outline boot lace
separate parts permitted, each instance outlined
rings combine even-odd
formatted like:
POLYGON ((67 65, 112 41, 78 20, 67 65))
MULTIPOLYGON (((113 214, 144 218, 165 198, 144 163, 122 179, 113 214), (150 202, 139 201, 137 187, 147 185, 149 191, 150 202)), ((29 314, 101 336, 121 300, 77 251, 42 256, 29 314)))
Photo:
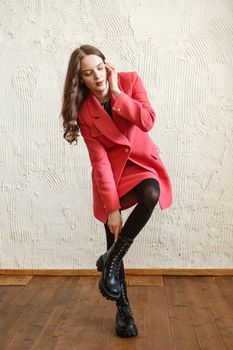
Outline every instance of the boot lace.
POLYGON ((125 293, 124 287, 121 284, 121 295, 120 299, 116 301, 117 307, 120 315, 122 319, 126 318, 128 317, 133 318, 132 311, 130 307, 128 299, 125 293))
POLYGON ((114 257, 111 263, 109 271, 109 277, 111 277, 111 275, 119 276, 119 272, 120 268, 121 260, 117 260, 116 258, 118 257, 114 257))
POLYGON ((112 260, 109 271, 109 276, 110 278, 113 273, 115 276, 119 276, 119 273, 121 261, 121 257, 122 253, 126 252, 128 247, 127 244, 124 244, 122 248, 120 250, 114 257, 112 260))

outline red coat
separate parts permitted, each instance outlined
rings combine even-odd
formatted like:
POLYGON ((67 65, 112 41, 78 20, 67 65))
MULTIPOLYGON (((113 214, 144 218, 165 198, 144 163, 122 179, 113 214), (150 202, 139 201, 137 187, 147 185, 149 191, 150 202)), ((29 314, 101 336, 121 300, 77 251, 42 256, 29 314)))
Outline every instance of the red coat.
POLYGON ((91 177, 92 179, 93 203, 93 208, 94 216, 100 221, 104 223, 107 221, 108 213, 120 208, 126 209, 138 202, 136 197, 130 199, 123 207, 120 203, 117 188, 123 169, 129 157, 134 162, 150 171, 156 170, 159 177, 160 191, 159 203, 161 209, 168 208, 172 202, 172 189, 169 177, 165 167, 160 158, 158 146, 152 140, 147 132, 152 129, 156 117, 149 101, 141 79, 135 71, 131 72, 118 72, 118 85, 121 92, 117 97, 111 92, 112 120, 107 112, 103 108, 94 94, 91 91, 79 110, 77 116, 80 127, 80 132, 83 137, 87 147, 92 167, 91 177))

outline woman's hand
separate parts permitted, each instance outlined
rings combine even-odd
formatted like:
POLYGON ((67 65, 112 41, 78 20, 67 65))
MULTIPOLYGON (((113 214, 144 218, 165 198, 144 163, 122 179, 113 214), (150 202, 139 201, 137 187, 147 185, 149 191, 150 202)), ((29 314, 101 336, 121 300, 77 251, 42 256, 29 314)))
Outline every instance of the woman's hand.
POLYGON ((117 72, 113 66, 108 63, 105 63, 105 66, 107 70, 107 75, 110 88, 114 94, 119 94, 121 91, 118 86, 118 79, 117 72))
POLYGON ((118 238, 118 236, 121 231, 122 227, 122 223, 123 223, 122 219, 121 214, 118 209, 114 211, 110 213, 109 212, 107 224, 111 232, 111 233, 115 235, 115 242, 118 238))

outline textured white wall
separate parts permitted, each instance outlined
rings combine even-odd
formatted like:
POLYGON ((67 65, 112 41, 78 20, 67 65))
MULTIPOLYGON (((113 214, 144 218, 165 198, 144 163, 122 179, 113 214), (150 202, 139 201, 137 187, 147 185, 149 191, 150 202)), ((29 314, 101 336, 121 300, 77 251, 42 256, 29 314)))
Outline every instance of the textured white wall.
MULTIPOLYGON (((84 0, 80 1, 34 0, 14 1, 0 0, 0 61, 1 65, 0 102, 0 185, 1 225, 0 268, 95 268, 95 261, 106 248, 104 227, 92 214, 91 169, 83 138, 76 147, 70 146, 62 137, 62 124, 59 118, 63 85, 69 56, 76 47, 86 43, 101 47, 108 61, 115 65, 118 71, 136 70, 142 79, 157 116, 156 124, 149 134, 160 147, 162 158, 170 175, 173 188, 173 206, 163 212, 157 206, 150 220, 138 236, 124 260, 126 267, 152 268, 161 267, 207 267, 220 268, 233 266, 233 142, 233 0, 156 0, 126 1, 84 0)), ((123 212, 124 222, 133 208, 123 212)))

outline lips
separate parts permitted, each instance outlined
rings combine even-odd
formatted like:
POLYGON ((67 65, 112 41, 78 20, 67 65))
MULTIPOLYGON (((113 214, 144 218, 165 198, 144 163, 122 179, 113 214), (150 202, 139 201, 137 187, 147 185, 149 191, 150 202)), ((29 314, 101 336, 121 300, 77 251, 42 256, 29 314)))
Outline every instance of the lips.
POLYGON ((97 86, 101 86, 102 85, 104 81, 103 81, 96 83, 97 86))

